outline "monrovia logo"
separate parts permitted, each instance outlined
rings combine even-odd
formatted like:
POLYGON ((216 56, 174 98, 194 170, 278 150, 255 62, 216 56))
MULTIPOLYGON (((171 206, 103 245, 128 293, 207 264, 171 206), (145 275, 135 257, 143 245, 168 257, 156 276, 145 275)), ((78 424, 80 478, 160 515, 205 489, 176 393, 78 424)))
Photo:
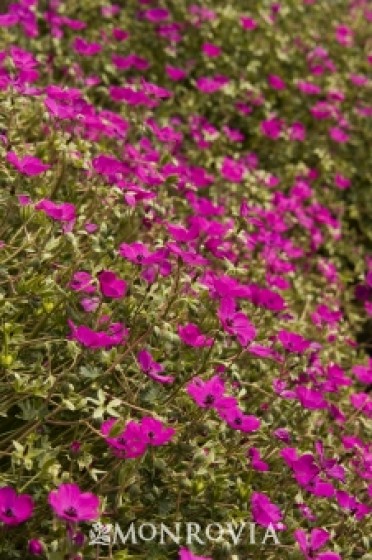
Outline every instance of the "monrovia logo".
POLYGON ((164 524, 144 523, 136 525, 133 521, 124 532, 118 524, 104 524, 96 521, 89 532, 90 545, 113 546, 117 544, 137 544, 141 542, 147 542, 156 541, 161 544, 166 544, 172 541, 177 544, 184 542, 188 545, 194 543, 205 544, 209 541, 216 542, 221 542, 229 539, 235 546, 243 542, 253 544, 280 544, 277 533, 271 523, 267 528, 260 527, 260 534, 256 530, 256 523, 230 522, 225 524, 217 523, 211 523, 203 527, 195 522, 177 522, 170 526, 164 524))

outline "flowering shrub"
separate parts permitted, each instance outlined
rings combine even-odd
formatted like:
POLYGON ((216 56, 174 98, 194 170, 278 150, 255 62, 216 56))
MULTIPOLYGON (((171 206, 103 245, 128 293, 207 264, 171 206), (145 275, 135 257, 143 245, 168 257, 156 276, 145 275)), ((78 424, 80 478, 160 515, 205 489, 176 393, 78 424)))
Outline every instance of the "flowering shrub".
POLYGON ((369 428, 372 417, 370 339, 366 326, 372 313, 370 170, 367 145, 371 138, 371 9, 365 0, 290 0, 280 3, 215 2, 128 0, 124 3, 18 0, 0 15, 0 156, 0 205, 1 403, 0 488, 1 558, 8 560, 38 556, 54 560, 100 558, 177 559, 288 558, 332 560, 369 557, 372 465, 369 428), (279 543, 232 543, 225 535, 205 541, 130 542, 105 549, 92 547, 88 541, 90 522, 127 525, 133 520, 154 524, 194 521, 200 525, 249 522, 277 531, 279 543))

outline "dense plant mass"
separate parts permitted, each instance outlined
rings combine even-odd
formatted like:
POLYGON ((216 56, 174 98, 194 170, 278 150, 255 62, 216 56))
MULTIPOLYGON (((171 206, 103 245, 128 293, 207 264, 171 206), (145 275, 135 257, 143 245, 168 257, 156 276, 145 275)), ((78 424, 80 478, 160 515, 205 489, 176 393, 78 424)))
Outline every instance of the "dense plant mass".
POLYGON ((0 464, 0 555, 2 560, 39 557, 57 560, 90 558, 212 560, 236 558, 345 560, 369 558, 372 499, 371 394, 372 373, 370 319, 372 315, 371 196, 371 8, 365 0, 285 0, 281 2, 128 0, 113 5, 98 0, 19 0, 0 15, 0 181, 1 427, 0 464), (88 543, 92 524, 119 524, 124 533, 132 522, 172 526, 177 522, 214 526, 213 539, 145 540, 98 548, 88 543), (218 527, 244 522, 258 525, 255 544, 245 538, 236 543, 218 527), (278 538, 260 542, 270 526, 278 538))

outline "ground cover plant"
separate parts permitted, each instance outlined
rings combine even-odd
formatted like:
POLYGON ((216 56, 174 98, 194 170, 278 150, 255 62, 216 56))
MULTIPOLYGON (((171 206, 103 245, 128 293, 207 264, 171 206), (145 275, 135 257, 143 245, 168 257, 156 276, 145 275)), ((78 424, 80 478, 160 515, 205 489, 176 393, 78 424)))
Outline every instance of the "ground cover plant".
POLYGON ((110 4, 97 0, 23 0, 4 5, 0 18, 0 375, 0 558, 6 560, 40 557, 51 560, 114 559, 295 559, 342 560, 370 558, 372 494, 371 399, 372 232, 370 143, 371 135, 372 7, 364 0, 285 0, 281 2, 129 0, 110 4), (201 527, 199 538, 151 539, 151 526, 193 523, 201 527), (143 538, 92 544, 92 538, 118 523, 124 534, 133 523, 150 528, 143 538), (248 523, 248 533, 235 541, 225 527, 248 523))

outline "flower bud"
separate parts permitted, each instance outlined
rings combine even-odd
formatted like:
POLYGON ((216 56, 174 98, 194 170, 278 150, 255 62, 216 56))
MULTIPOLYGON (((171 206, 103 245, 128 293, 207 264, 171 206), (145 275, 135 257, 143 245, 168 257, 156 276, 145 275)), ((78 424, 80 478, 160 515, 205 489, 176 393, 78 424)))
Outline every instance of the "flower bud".
POLYGON ((31 539, 28 543, 28 551, 31 555, 36 556, 41 556, 44 552, 44 546, 42 542, 40 540, 36 539, 31 539))

